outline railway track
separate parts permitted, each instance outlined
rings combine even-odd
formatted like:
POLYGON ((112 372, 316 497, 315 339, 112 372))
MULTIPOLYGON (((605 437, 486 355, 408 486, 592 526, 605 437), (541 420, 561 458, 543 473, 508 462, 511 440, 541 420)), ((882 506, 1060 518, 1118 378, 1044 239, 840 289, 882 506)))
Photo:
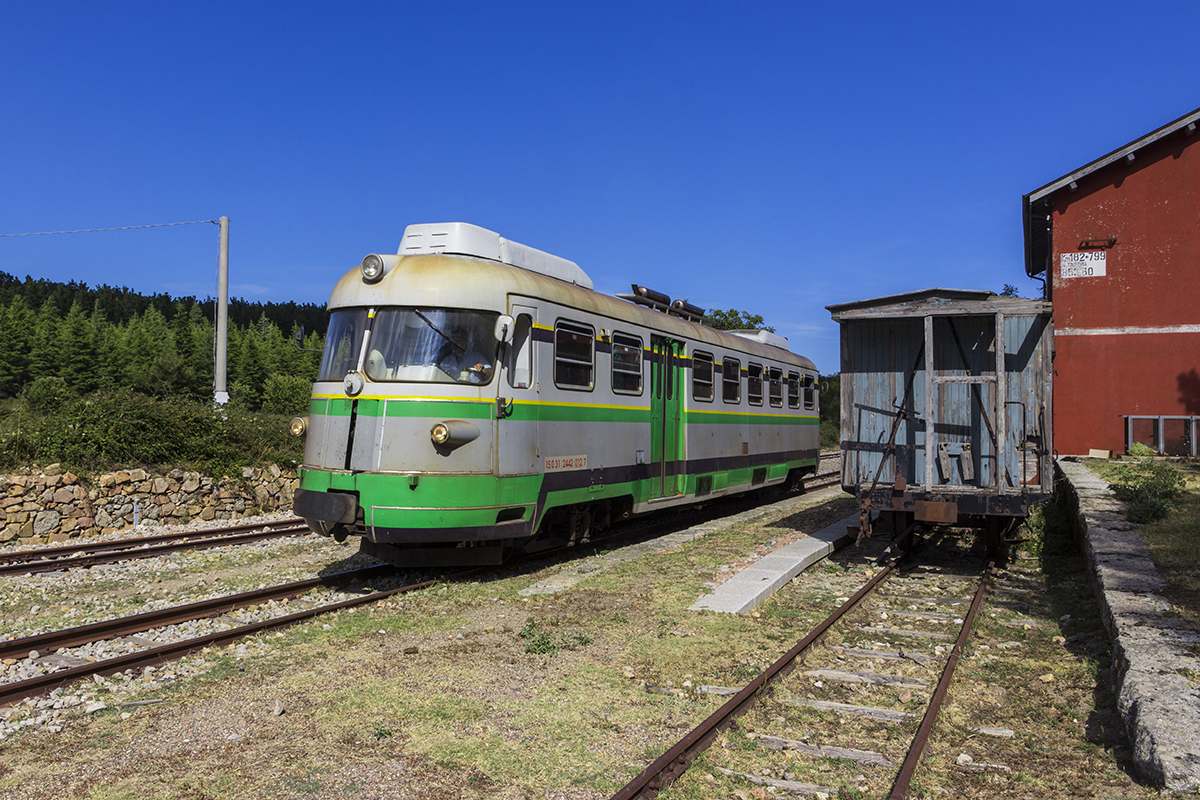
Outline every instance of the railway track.
MULTIPOLYGON (((945 579, 960 587, 957 597, 913 597, 906 594, 905 555, 884 568, 744 688, 701 687, 701 691, 733 696, 619 791, 612 799, 652 798, 686 772, 693 761, 720 740, 727 749, 721 756, 706 759, 706 768, 778 791, 839 796, 840 789, 801 779, 821 780, 821 766, 833 758, 860 770, 893 770, 889 800, 906 798, 915 769, 924 751, 991 580, 991 564, 971 582, 956 575, 945 579), (901 759, 893 736, 879 736, 879 725, 898 726, 912 737, 901 759), (787 751, 792 765, 796 756, 811 758, 812 769, 779 769, 779 751, 787 751), (753 733, 745 733, 736 725, 739 717, 754 712, 753 733), (786 734, 795 724, 810 731, 798 739, 786 734), (864 742, 878 742, 879 751, 863 750, 864 742), (919 713, 912 707, 923 698, 925 711, 919 713), (814 646, 834 639, 832 646, 814 646)), ((1012 736, 1012 731, 977 727, 979 735, 1012 736)), ((999 765, 974 765, 978 768, 1004 769, 999 765)), ((862 785, 848 787, 862 792, 869 787, 862 785)))
MULTIPOLYGON (((397 570, 389 565, 381 565, 253 591, 0 643, 0 658, 11 658, 50 648, 60 649, 135 634, 167 625, 229 613, 235 610, 280 599, 298 597, 321 587, 344 588, 354 583, 376 580, 395 574, 397 570)), ((156 646, 100 661, 80 663, 26 680, 0 685, 0 706, 15 704, 25 698, 39 696, 59 687, 93 675, 108 676, 130 669, 142 669, 186 656, 203 648, 227 644, 244 637, 310 620, 320 615, 379 601, 397 594, 414 591, 433 585, 437 580, 424 580, 382 590, 369 590, 359 597, 315 606, 290 614, 156 646)))
MULTIPOLYGON (((375 602, 399 593, 415 591, 433 584, 434 580, 421 581, 330 604, 323 604, 282 616, 201 636, 149 647, 131 653, 90 663, 61 651, 100 641, 118 639, 171 625, 225 615, 237 610, 276 601, 298 598, 321 589, 335 589, 392 576, 399 570, 389 565, 380 565, 256 590, 7 641, 0 642, 0 660, 25 658, 32 653, 51 654, 56 665, 43 675, 0 686, 0 706, 10 705, 94 675, 108 676, 131 669, 142 669, 186 656, 204 648, 231 643, 240 638, 310 620, 318 615, 375 602)), ((264 525, 251 525, 113 541, 88 543, 5 554, 8 562, 0 561, 0 575, 51 571, 151 556, 184 549, 222 546, 290 535, 307 529, 298 518, 264 525)), ((615 541, 669 531, 736 511, 744 505, 758 505, 738 501, 722 510, 704 509, 666 519, 647 518, 602 541, 606 548, 615 541)), ((812 475, 804 490, 809 491, 837 484, 837 472, 812 475)), ((544 551, 528 558, 542 559, 571 549, 544 551)), ((458 577, 483 571, 469 570, 458 577)))
POLYGON ((86 542, 63 546, 12 551, 0 554, 0 576, 44 572, 86 567, 120 561, 152 557, 185 550, 210 548, 250 543, 270 539, 307 533, 308 529, 302 519, 295 518, 278 521, 200 530, 195 530, 126 539, 86 542))

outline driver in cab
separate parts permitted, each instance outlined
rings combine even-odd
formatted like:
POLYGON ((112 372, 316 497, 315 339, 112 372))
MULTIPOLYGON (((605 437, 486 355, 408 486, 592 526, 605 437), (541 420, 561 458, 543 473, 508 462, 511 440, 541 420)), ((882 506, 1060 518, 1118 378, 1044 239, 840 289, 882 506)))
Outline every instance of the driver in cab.
POLYGON ((438 359, 437 366, 457 381, 484 384, 489 382, 492 375, 493 369, 489 359, 479 351, 472 348, 468 331, 460 326, 450 330, 450 341, 444 345, 438 359))

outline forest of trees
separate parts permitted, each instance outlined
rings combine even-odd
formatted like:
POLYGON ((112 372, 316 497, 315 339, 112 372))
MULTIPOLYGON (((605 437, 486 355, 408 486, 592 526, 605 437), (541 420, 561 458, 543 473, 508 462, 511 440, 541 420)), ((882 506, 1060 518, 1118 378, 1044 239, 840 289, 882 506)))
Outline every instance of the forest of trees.
MULTIPOLYGON (((103 286, 94 289, 75 281, 65 284, 27 277, 24 282, 0 271, 0 397, 63 393, 81 395, 102 389, 129 388, 146 396, 200 398, 212 397, 215 336, 213 298, 200 301, 193 297, 173 298, 166 294, 143 296, 128 289, 103 286)), ((303 352, 294 346, 292 336, 304 326, 304 348, 320 351, 329 314, 315 304, 252 303, 232 298, 229 305, 227 376, 231 400, 245 408, 290 413, 300 397, 306 400, 319 365, 320 352, 303 352)))

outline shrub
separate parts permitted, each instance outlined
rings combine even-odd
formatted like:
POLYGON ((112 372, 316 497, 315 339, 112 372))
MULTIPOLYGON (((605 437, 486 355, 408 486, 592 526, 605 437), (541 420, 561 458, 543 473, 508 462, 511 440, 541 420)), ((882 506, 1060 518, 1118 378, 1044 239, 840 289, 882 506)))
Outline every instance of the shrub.
POLYGON ((25 386, 20 395, 23 405, 30 411, 43 414, 53 412, 68 404, 77 396, 64 379, 53 376, 40 376, 25 386))
POLYGON ((1145 457, 1136 465, 1117 468, 1110 486, 1116 497, 1127 505, 1127 517, 1131 522, 1140 523, 1151 522, 1165 517, 1174 506, 1173 501, 1181 496, 1186 482, 1183 475, 1168 464, 1145 457))
POLYGON ((820 424, 820 446, 821 450, 837 449, 840 445, 840 426, 835 422, 827 420, 822 420, 820 424))
POLYGON ((158 400, 121 388, 77 399, 56 413, 32 416, 5 442, 0 463, 11 465, 33 461, 57 461, 83 472, 97 472, 125 466, 152 465, 188 466, 216 475, 233 474, 243 466, 264 461, 289 463, 300 458, 299 440, 289 436, 282 419, 231 409, 216 409, 209 403, 177 398, 158 400))
POLYGON ((313 384, 307 379, 291 375, 273 374, 267 378, 264 386, 262 408, 266 413, 289 415, 303 413, 309 405, 313 384))

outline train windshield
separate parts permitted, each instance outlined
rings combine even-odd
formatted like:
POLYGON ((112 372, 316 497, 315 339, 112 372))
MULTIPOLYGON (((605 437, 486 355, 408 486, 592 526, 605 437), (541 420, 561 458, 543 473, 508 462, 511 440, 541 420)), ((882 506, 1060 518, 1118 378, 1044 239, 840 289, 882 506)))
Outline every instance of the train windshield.
POLYGON ((367 309, 341 309, 332 313, 325 341, 325 346, 319 373, 318 381, 341 381, 347 373, 356 368, 367 320, 367 309))
POLYGON ((494 329, 499 313, 449 309, 409 308, 384 308, 376 313, 371 332, 365 371, 370 380, 378 381, 457 382, 475 384, 489 384, 494 373, 498 347, 494 329))

